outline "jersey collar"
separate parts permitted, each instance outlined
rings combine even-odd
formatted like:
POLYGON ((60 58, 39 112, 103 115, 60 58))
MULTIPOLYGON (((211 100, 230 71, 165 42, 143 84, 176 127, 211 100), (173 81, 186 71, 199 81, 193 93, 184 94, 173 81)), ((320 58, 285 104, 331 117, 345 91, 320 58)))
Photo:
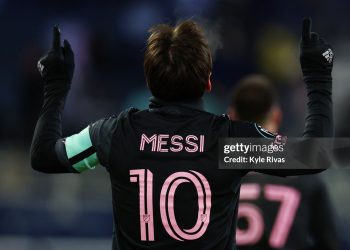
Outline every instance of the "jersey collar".
POLYGON ((202 98, 187 102, 187 101, 174 102, 170 102, 162 100, 153 96, 149 98, 150 103, 149 105, 149 109, 151 110, 167 108, 177 109, 175 108, 184 109, 189 109, 193 110, 204 111, 204 107, 202 98))

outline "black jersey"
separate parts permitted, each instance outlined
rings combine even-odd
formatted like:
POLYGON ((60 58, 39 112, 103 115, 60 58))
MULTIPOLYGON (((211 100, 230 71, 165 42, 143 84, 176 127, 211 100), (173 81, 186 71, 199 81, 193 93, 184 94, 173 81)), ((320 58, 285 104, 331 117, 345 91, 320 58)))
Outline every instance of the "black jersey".
MULTIPOLYGON (((272 136, 255 124, 231 121, 225 116, 218 116, 204 111, 200 103, 168 103, 152 98, 150 106, 147 110, 128 109, 118 116, 100 120, 90 125, 80 133, 62 139, 62 126, 61 115, 68 90, 46 89, 44 103, 36 127, 31 146, 31 164, 34 169, 46 173, 80 172, 93 168, 100 163, 109 171, 112 189, 114 221, 113 249, 127 250, 132 249, 221 249, 236 249, 235 236, 239 191, 241 180, 246 173, 244 170, 218 170, 218 138, 223 137, 267 137, 272 136)), ((329 134, 331 112, 319 115, 320 97, 327 99, 327 107, 332 105, 328 94, 316 92, 317 96, 309 95, 308 115, 306 122, 304 135, 310 137, 321 137, 329 134)), ((304 174, 309 171, 282 171, 271 170, 263 172, 278 175, 287 175, 304 174)))
POLYGON ((117 116, 95 122, 80 133, 65 139, 65 150, 67 154, 61 153, 60 157, 63 162, 68 158, 69 164, 79 171, 93 167, 98 161, 107 168, 110 175, 113 196, 114 222, 113 249, 204 249, 228 249, 235 249, 235 235, 237 206, 241 179, 245 175, 244 171, 218 170, 218 137, 261 137, 262 133, 255 124, 231 121, 225 116, 217 116, 202 110, 200 103, 183 105, 167 104, 153 98, 148 110, 128 109, 117 116))
POLYGON ((339 243, 335 226, 336 222, 333 215, 332 208, 325 184, 319 176, 306 176, 283 178, 278 178, 266 175, 262 175, 257 173, 250 173, 242 181, 240 201, 238 212, 237 239, 238 249, 246 250, 301 249, 315 249, 334 250, 339 249, 339 243))

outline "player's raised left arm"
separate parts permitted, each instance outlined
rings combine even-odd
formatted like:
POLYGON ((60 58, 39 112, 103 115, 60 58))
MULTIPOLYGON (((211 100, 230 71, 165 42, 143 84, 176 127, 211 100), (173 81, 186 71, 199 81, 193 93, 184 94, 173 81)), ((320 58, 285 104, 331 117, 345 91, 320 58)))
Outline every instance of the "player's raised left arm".
POLYGON ((33 137, 30 151, 31 163, 33 169, 43 172, 50 173, 77 172, 72 168, 68 168, 59 161, 55 148, 56 143, 62 136, 62 124, 61 117, 67 95, 71 85, 74 69, 74 54, 68 41, 64 39, 63 46, 61 46, 60 29, 56 25, 53 29, 53 39, 52 48, 38 62, 38 68, 44 83, 44 102, 38 119, 33 137))
POLYGON ((302 31, 302 36, 300 46, 300 62, 307 91, 308 102, 307 103, 307 116, 305 122, 304 137, 329 137, 333 136, 333 126, 332 103, 332 72, 334 56, 332 47, 322 38, 316 33, 311 31, 311 18, 307 18, 303 20, 302 31))

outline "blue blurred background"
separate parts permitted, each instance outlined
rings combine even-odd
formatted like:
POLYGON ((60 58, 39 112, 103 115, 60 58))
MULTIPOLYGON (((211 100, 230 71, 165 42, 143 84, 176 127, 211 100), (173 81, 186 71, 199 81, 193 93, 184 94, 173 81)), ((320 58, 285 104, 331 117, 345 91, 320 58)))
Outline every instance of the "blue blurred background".
MULTIPOLYGON (((336 130, 337 136, 350 136, 348 127, 350 121, 348 99, 350 95, 350 32, 349 1, 303 0, 286 1, 274 0, 257 1, 251 0, 218 0, 102 1, 40 0, 36 1, 0 0, 1 55, 0 60, 0 110, 2 119, 0 123, 0 250, 110 249, 110 238, 112 231, 112 209, 108 176, 102 168, 80 175, 63 175, 49 176, 31 171, 28 157, 29 145, 42 100, 42 84, 35 63, 51 44, 51 29, 56 23, 60 26, 63 38, 70 41, 76 56, 76 69, 74 79, 64 115, 64 134, 68 135, 79 131, 93 121, 114 114, 129 106, 140 108, 147 107, 149 95, 143 76, 143 54, 148 31, 151 26, 162 22, 173 24, 182 19, 191 17, 200 22, 206 31, 215 60, 212 77, 213 93, 204 97, 207 109, 218 114, 225 112, 229 94, 236 81, 247 74, 254 73, 266 74, 272 79, 281 95, 280 100, 284 115, 281 133, 298 137, 302 132, 306 105, 305 92, 298 61, 298 45, 302 18, 310 15, 313 19, 313 27, 333 45, 335 52, 334 83, 334 97, 336 130)), ((328 186, 338 219, 337 223, 342 242, 343 249, 350 249, 348 234, 350 230, 350 198, 348 194, 350 178, 350 171, 330 170, 322 175, 328 186)))

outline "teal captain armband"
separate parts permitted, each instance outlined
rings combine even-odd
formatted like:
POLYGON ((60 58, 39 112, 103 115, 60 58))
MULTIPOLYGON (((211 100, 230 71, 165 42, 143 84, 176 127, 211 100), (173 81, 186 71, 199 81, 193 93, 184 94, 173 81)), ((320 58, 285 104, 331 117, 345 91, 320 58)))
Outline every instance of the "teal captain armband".
POLYGON ((78 171, 78 172, 82 172, 89 169, 94 169, 97 164, 99 164, 99 161, 97 157, 96 150, 92 144, 89 131, 89 126, 83 130, 79 133, 66 138, 65 142, 65 146, 68 160, 72 167, 78 171))

